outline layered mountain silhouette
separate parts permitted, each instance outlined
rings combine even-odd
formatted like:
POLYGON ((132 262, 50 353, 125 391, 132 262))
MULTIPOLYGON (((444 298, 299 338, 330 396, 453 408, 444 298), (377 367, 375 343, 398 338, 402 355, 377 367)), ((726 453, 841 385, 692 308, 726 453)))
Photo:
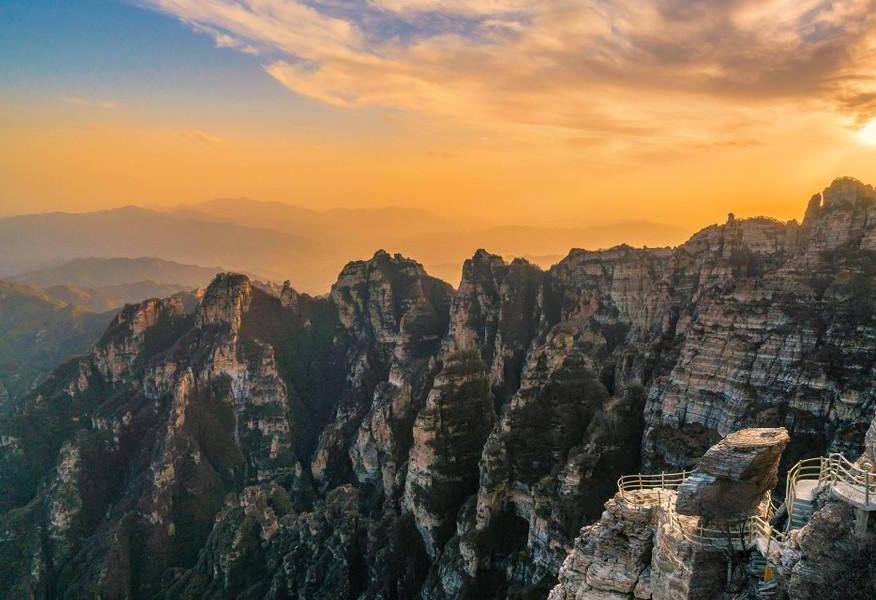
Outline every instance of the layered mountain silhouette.
MULTIPOLYGON (((549 266, 573 247, 601 248, 636 239, 637 245, 662 246, 683 242, 685 231, 677 227, 644 222, 634 222, 595 227, 498 226, 443 218, 426 211, 399 208, 315 211, 289 205, 237 199, 215 201, 165 212, 134 207, 75 214, 59 213, 0 218, 0 277, 9 277, 32 271, 55 268, 73 258, 153 257, 202 266, 217 265, 268 280, 291 280, 297 289, 315 294, 326 294, 337 273, 350 258, 370 256, 377 247, 416 258, 444 280, 458 283, 462 261, 484 245, 505 256, 546 256, 542 266, 549 266)), ((178 283, 149 276, 135 281, 151 280, 163 283, 178 283)), ((64 282, 77 287, 99 287, 95 284, 64 282)))
POLYGON ((89 351, 93 343, 97 341, 116 312, 98 313, 79 306, 69 304, 40 289, 10 282, 0 281, 0 414, 7 409, 9 401, 30 391, 55 367, 66 359, 89 351))
POLYGON ((223 271, 223 267, 203 267, 150 257, 126 258, 97 258, 92 257, 69 260, 54 266, 11 276, 9 280, 28 285, 44 288, 64 285, 82 288, 97 288, 149 282, 178 285, 190 289, 207 286, 216 274, 223 271))

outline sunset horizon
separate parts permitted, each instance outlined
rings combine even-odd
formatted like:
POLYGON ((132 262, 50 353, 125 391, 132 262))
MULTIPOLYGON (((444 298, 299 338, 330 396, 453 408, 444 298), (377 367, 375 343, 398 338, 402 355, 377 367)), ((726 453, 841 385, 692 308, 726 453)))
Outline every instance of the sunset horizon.
POLYGON ((0 0, 0 600, 875 600, 876 580, 876 0, 0 0))
POLYGON ((482 218, 501 224, 555 224, 572 219, 598 225, 634 218, 676 224, 692 232, 727 215, 801 218, 801 202, 840 175, 876 182, 876 90, 867 74, 873 69, 874 15, 866 1, 839 4, 734 2, 695 9, 680 3, 606 3, 448 2, 437 0, 373 0, 369 2, 272 1, 98 0, 76 5, 13 1, 0 9, 1 108, 0 216, 59 211, 82 212, 131 204, 163 208, 231 197, 287 203, 313 209, 386 207, 421 208, 445 217, 482 218))

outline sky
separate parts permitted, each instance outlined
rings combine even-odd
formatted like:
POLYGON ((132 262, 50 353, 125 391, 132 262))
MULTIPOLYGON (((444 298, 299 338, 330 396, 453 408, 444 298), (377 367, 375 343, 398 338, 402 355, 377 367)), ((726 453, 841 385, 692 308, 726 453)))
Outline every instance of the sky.
POLYGON ((592 224, 645 219, 693 228, 724 220, 727 213, 799 219, 810 196, 841 175, 876 184, 876 0, 829 2, 806 0, 630 0, 4 0, 0 5, 0 215, 55 211, 84 211, 129 204, 171 206, 230 196, 285 202, 312 208, 394 206, 424 208, 443 215, 501 223, 592 224))

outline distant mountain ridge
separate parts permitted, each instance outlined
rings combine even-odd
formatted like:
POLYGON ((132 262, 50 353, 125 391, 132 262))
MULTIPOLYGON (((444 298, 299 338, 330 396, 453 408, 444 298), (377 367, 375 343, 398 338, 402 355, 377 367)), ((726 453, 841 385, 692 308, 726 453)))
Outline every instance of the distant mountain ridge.
MULTIPOLYGON (((50 270, 71 259, 123 257, 132 259, 145 256, 198 265, 217 265, 254 275, 257 279, 281 281, 290 279, 297 289, 314 294, 326 293, 338 272, 350 258, 366 258, 380 248, 410 256, 434 268, 434 275, 454 284, 459 281, 461 263, 481 246, 504 256, 564 256, 570 247, 593 249, 606 248, 625 242, 637 246, 659 247, 681 243, 689 232, 676 226, 638 221, 594 226, 559 226, 509 225, 498 226, 486 222, 446 218, 425 210, 393 207, 366 209, 334 209, 319 211, 276 202, 262 202, 243 199, 222 199, 200 204, 161 211, 131 206, 88 213, 56 213, 0 218, 0 278, 40 270, 50 270)), ((83 281, 47 283, 49 275, 43 274, 39 280, 44 285, 60 284, 94 288, 104 284, 83 281)), ((136 277, 126 283, 149 280, 161 283, 178 283, 149 274, 136 277)))
POLYGON ((150 257, 128 258, 119 257, 109 258, 90 257, 72 260, 50 267, 9 277, 7 281, 42 288, 45 294, 53 300, 68 304, 81 306, 96 312, 102 312, 120 308, 128 303, 140 302, 145 299, 167 297, 177 293, 205 287, 222 268, 191 265, 150 257))
POLYGON ((116 311, 96 313, 82 307, 65 304, 43 290, 23 285, 0 280, 0 413, 5 412, 5 406, 11 400, 27 392, 43 378, 49 371, 67 358, 87 352, 110 322, 116 311))
POLYGON ((205 265, 221 264, 226 268, 247 271, 257 270, 261 277, 280 278, 290 266, 305 261, 311 265, 325 251, 320 244, 304 237, 220 222, 200 221, 177 217, 142 208, 129 206, 89 213, 52 213, 40 215, 29 215, 0 219, 0 278, 57 265, 60 260, 88 257, 136 257, 151 256, 186 263, 205 265))
POLYGON ((189 292, 197 288, 175 284, 164 284, 151 281, 141 281, 132 283, 94 288, 83 288, 67 285, 50 286, 43 291, 53 299, 67 304, 84 307, 96 312, 103 312, 118 309, 127 304, 136 303, 149 298, 163 298, 182 292, 189 292))
POLYGON ((70 260, 55 266, 19 274, 8 278, 9 280, 34 286, 45 288, 53 286, 66 285, 84 288, 98 288, 108 286, 116 286, 150 281, 165 284, 174 284, 190 288, 205 287, 216 274, 223 271, 223 267, 204 267, 196 265, 185 264, 153 257, 139 257, 135 258, 117 257, 107 258, 89 257, 70 260))

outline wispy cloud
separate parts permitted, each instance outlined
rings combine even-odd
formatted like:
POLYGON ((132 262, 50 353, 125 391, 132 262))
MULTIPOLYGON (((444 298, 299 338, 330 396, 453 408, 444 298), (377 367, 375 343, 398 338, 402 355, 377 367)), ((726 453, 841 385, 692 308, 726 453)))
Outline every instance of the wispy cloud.
POLYGON ((66 97, 62 100, 70 104, 113 110, 119 107, 115 101, 98 101, 77 97, 66 97))
POLYGON ((218 137, 199 130, 188 130, 179 132, 180 137, 187 140, 198 142, 210 145, 216 145, 226 142, 223 138, 218 137))
POLYGON ((834 111, 860 123, 876 115, 876 53, 876 0, 708 0, 612 1, 551 0, 371 0, 355 4, 323 0, 135 0, 139 4, 167 13, 214 37, 217 44, 264 56, 266 72, 294 92, 339 107, 375 106, 444 116, 484 126, 505 126, 632 139, 654 139, 696 145, 715 138, 717 132, 738 131, 742 135, 779 117, 789 104, 834 111))

